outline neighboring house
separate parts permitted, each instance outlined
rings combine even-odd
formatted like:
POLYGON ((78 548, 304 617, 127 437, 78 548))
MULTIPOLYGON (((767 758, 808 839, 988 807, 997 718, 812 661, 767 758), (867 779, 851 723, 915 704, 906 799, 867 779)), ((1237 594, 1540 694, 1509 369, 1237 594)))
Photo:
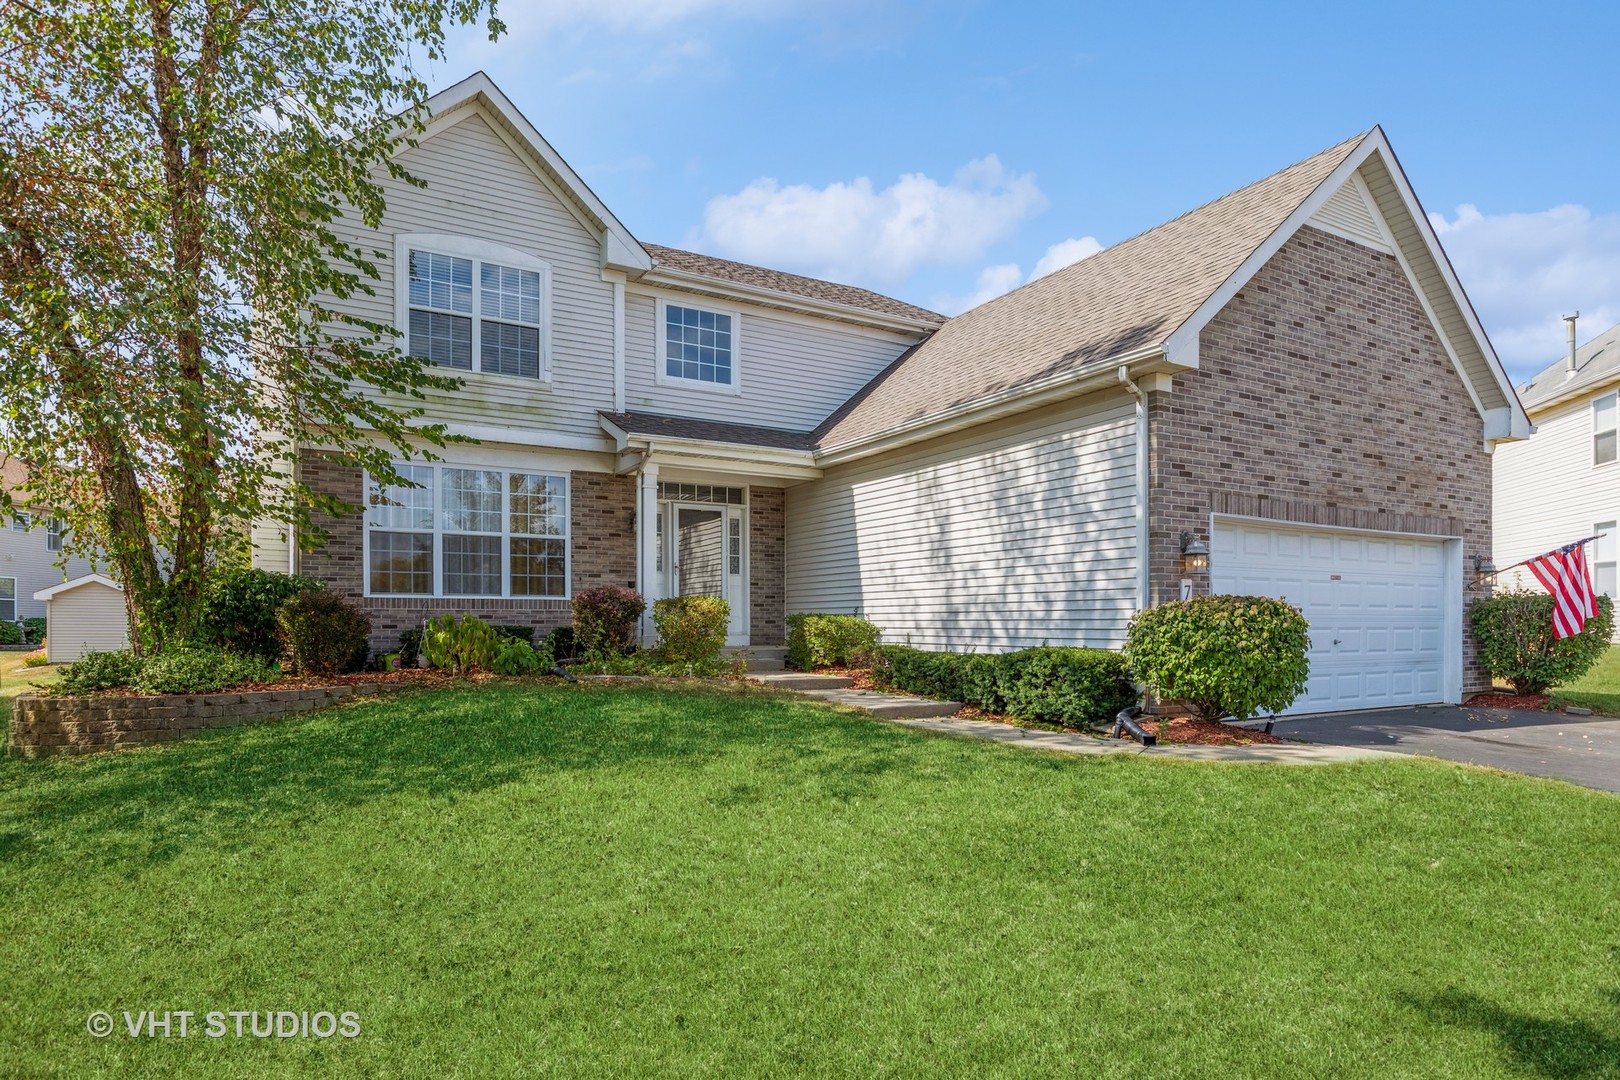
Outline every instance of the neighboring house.
POLYGON ((27 506, 24 495, 17 489, 27 475, 24 467, 15 460, 0 461, 0 484, 13 494, 14 509, 0 524, 0 621, 13 621, 46 616, 46 603, 35 599, 35 593, 75 578, 94 573, 96 568, 94 561, 74 555, 63 562, 64 534, 59 523, 48 513, 36 511, 27 506))
POLYGON ((1540 588, 1531 575, 1516 563, 1594 534, 1605 534, 1587 548, 1597 589, 1613 598, 1617 595, 1616 561, 1620 546, 1620 455, 1616 426, 1620 421, 1620 328, 1619 324, 1548 367, 1517 389, 1536 431, 1528 440, 1497 450, 1494 465, 1494 565, 1506 568, 1496 581, 1499 586, 1540 588))
POLYGON ((1312 618, 1312 679, 1299 711, 1453 700, 1486 683, 1464 630, 1473 558, 1491 553, 1490 450, 1529 433, 1528 422, 1381 130, 1376 129, 953 319, 863 290, 637 242, 487 78, 479 74, 432 99, 432 123, 399 160, 425 187, 385 180, 389 211, 380 229, 351 236, 395 254, 363 315, 399 326, 405 348, 466 374, 464 391, 430 397, 429 417, 482 442, 450 447, 445 463, 408 466, 421 487, 369 495, 364 477, 309 450, 297 466, 314 487, 371 510, 327 525, 328 544, 300 558, 274 525, 255 530, 259 564, 316 574, 369 611, 378 649, 438 611, 545 627, 568 621, 567 597, 594 584, 634 585, 650 598, 713 591, 731 600, 733 644, 779 644, 787 611, 854 611, 881 625, 888 640, 930 648, 1007 649, 1044 643, 1118 648, 1133 612, 1186 591, 1285 594, 1312 618), (1183 541, 1210 544, 1208 570, 1184 570, 1183 541))

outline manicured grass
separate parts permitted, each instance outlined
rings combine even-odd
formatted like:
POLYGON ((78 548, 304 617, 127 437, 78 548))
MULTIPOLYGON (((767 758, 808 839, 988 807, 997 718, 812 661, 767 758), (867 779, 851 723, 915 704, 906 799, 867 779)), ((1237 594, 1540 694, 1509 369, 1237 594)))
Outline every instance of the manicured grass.
POLYGON ((1612 1076, 1620 1065, 1620 799, 1563 785, 1414 760, 1315 768, 1185 765, 1122 756, 1077 759, 922 734, 803 702, 720 688, 533 686, 428 691, 151 749, 85 759, 0 764, 0 1073, 34 1076, 538 1076, 1612 1076), (213 1038, 155 1039, 87 1035, 85 1017, 94 1010, 355 1010, 363 1027, 355 1040, 213 1038))
POLYGON ((1610 646, 1591 671, 1579 680, 1566 687, 1555 688, 1554 695, 1560 702, 1585 706, 1602 715, 1620 716, 1620 646, 1610 646))
POLYGON ((33 668, 24 667, 23 661, 29 652, 0 650, 0 724, 9 721, 12 699, 20 694, 53 682, 62 665, 49 665, 33 668))

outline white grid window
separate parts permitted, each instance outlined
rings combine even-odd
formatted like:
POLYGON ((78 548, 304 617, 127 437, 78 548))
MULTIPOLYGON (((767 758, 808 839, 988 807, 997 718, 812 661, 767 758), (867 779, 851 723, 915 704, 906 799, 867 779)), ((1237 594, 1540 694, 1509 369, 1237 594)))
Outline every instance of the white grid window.
POLYGON ((412 250, 409 254, 409 337, 410 353, 439 365, 467 370, 472 369, 472 260, 428 252, 412 250))
POLYGON ((17 622, 16 589, 16 579, 12 577, 0 577, 0 621, 9 622, 17 622))
POLYGON ((1593 430, 1593 464, 1598 465, 1613 462, 1617 459, 1617 395, 1612 393, 1594 400, 1592 404, 1593 430))
POLYGON ((669 378, 730 386, 733 381, 733 315, 667 304, 665 310, 664 371, 669 378))
POLYGON ((369 589, 371 595, 433 595, 449 597, 513 596, 566 598, 568 594, 568 494, 566 476, 466 467, 395 466, 398 472, 422 486, 373 489, 367 529, 369 589))
POLYGON ((728 524, 728 549, 729 573, 734 576, 741 575, 742 559, 742 543, 741 518, 737 516, 732 516, 728 524))
POLYGON ((63 549, 64 537, 64 530, 63 523, 58 519, 52 518, 47 521, 47 547, 50 552, 59 552, 63 549))
POLYGON ((542 261, 515 250, 468 238, 417 234, 398 237, 399 256, 407 265, 407 285, 397 314, 407 332, 407 352, 434 364, 463 371, 534 379, 548 378, 546 324, 550 271, 542 261))

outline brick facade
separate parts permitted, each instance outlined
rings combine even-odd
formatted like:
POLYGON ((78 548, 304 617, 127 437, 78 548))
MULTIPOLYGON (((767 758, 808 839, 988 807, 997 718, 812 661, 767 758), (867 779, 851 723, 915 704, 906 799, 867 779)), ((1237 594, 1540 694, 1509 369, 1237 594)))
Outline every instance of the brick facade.
MULTIPOLYGON (((326 581, 328 588, 359 606, 372 619, 371 648, 378 653, 396 649, 401 631, 422 626, 426 620, 438 614, 470 612, 491 623, 534 626, 538 636, 572 620, 566 599, 365 597, 361 513, 345 517, 318 519, 329 535, 324 547, 301 556, 299 572, 326 581)), ((575 471, 570 474, 570 592, 601 585, 636 586, 635 497, 635 478, 595 472, 575 471)), ((357 507, 363 503, 361 471, 336 464, 321 455, 306 455, 299 463, 299 476, 313 488, 357 507)))
MULTIPOLYGON (((1150 392, 1150 576, 1154 603, 1179 596, 1181 530, 1207 541, 1210 513, 1231 513, 1308 524, 1462 536, 1465 562, 1491 551, 1491 469, 1473 404, 1395 258, 1307 226, 1291 238, 1200 334, 1200 369, 1175 375, 1172 392, 1150 392)), ((1489 686, 1465 627, 1464 692, 1489 686)), ((1478 596, 1469 583, 1465 607, 1478 596)), ((1207 575, 1194 588, 1207 591, 1207 575)))
POLYGON ((749 492, 750 596, 750 642, 755 645, 777 645, 785 643, 785 492, 780 489, 752 487, 749 492))

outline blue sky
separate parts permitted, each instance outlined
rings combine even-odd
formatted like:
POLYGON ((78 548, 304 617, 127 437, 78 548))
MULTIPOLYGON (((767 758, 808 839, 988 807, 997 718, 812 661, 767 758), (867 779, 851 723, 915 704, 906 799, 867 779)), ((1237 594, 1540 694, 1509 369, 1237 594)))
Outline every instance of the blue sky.
POLYGON ((429 69, 435 89, 485 69, 639 238, 863 285, 949 313, 1145 229, 1381 122, 1516 382, 1559 356, 1565 330, 1559 316, 1580 308, 1582 341, 1620 320, 1620 71, 1611 60, 1620 29, 1620 5, 1401 4, 1025 4, 930 0, 504 0, 499 10, 512 32, 494 45, 469 30, 455 34, 448 60, 429 69))

